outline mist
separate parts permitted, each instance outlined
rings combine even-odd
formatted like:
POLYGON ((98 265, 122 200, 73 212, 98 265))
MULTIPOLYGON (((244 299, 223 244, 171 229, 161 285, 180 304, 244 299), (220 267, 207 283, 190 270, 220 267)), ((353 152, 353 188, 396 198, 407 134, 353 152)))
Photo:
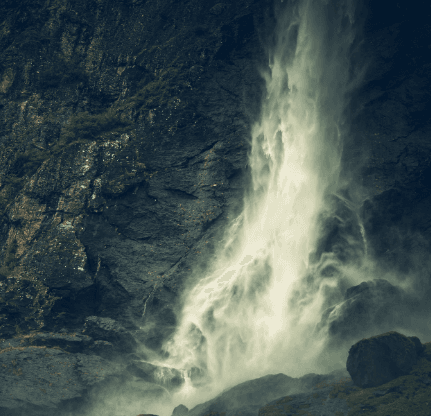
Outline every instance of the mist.
MULTIPOLYGON (((223 241, 206 275, 191 279, 197 282, 183 294, 180 322, 174 337, 162 346, 170 358, 154 364, 181 369, 186 380, 184 387, 172 396, 172 402, 191 408, 244 381, 280 372, 297 378, 308 373, 326 373, 345 366, 348 351, 324 351, 327 339, 324 331, 317 336, 314 331, 324 309, 342 299, 344 286, 353 286, 364 280, 362 274, 345 268, 341 286, 338 275, 331 277, 319 275, 317 268, 342 265, 337 256, 329 253, 316 265, 310 259, 321 235, 321 214, 332 209, 330 195, 341 195, 347 181, 340 177, 343 146, 349 133, 349 125, 346 113, 351 94, 362 84, 367 65, 352 67, 351 55, 357 52, 359 27, 356 18, 356 2, 301 1, 276 4, 277 25, 274 29, 273 43, 267 46, 269 67, 260 69, 266 85, 266 95, 263 99, 261 115, 251 128, 249 163, 251 170, 250 185, 244 197, 244 209, 227 230, 223 241), (192 383, 190 379, 191 370, 202 374, 200 383, 192 383)), ((151 413, 168 415, 168 411, 156 405, 148 409, 151 413)), ((362 232, 359 243, 363 255, 366 243, 362 232)))

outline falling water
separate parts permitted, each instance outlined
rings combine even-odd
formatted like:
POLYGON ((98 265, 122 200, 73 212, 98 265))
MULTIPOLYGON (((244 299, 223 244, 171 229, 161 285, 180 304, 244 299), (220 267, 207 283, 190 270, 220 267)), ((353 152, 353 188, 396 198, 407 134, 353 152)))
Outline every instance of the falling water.
POLYGON ((340 183, 341 160, 344 136, 348 130, 344 115, 349 95, 358 85, 361 75, 352 68, 350 57, 356 34, 355 1, 304 1, 278 5, 274 44, 269 49, 269 67, 263 71, 267 94, 262 104, 261 117, 252 128, 249 162, 251 169, 251 186, 245 197, 244 211, 233 223, 209 273, 201 278, 186 296, 179 326, 173 338, 163 346, 170 356, 164 365, 185 369, 186 382, 183 389, 174 395, 174 400, 190 408, 243 381, 280 372, 296 378, 311 372, 327 372, 345 365, 345 357, 335 354, 322 360, 324 338, 313 336, 313 330, 320 317, 328 291, 336 290, 336 282, 330 279, 314 282, 312 296, 298 289, 307 285, 305 277, 310 267, 309 257, 318 237, 317 216, 325 206, 325 195, 337 193, 340 183), (204 375, 201 388, 189 378, 195 369, 204 375))

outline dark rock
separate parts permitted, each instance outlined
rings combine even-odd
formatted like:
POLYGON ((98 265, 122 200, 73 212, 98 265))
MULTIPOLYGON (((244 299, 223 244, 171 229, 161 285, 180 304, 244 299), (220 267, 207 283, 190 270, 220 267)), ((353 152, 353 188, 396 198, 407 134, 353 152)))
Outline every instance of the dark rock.
POLYGON ((391 330, 390 332, 359 341, 350 348, 346 366, 348 371, 356 385, 363 388, 375 387, 386 383, 400 376, 409 374, 413 366, 418 360, 416 342, 401 334, 391 330))
POLYGON ((126 353, 131 353, 135 351, 138 345, 131 333, 124 328, 113 319, 104 317, 90 316, 85 319, 84 329, 82 332, 90 336, 94 339, 108 341, 113 344, 116 350, 126 353))
POLYGON ((332 339, 329 343, 336 343, 341 340, 345 343, 351 342, 351 340, 367 333, 371 327, 373 331, 383 330, 387 324, 395 325, 403 322, 403 314, 399 312, 401 307, 405 307, 407 299, 402 289, 393 285, 384 279, 374 279, 349 288, 346 291, 343 302, 334 305, 324 311, 320 322, 316 327, 316 331, 321 331, 324 327, 328 329, 329 334, 332 339))
POLYGON ((173 411, 172 416, 186 416, 188 412, 188 408, 185 406, 181 404, 176 407, 175 407, 173 411))
POLYGON ((213 399, 198 405, 188 411, 187 416, 202 416, 211 412, 221 413, 235 410, 235 414, 253 415, 257 415, 259 408, 272 401, 287 394, 299 394, 311 390, 315 385, 322 384, 327 384, 345 378, 349 374, 344 370, 336 370, 329 374, 324 375, 320 375, 312 373, 299 378, 291 378, 284 374, 269 375, 252 380, 247 381, 224 391, 213 399))
POLYGON ((184 382, 184 378, 182 377, 181 372, 175 369, 166 367, 157 366, 141 360, 134 360, 126 368, 129 373, 142 379, 146 381, 154 383, 162 386, 170 390, 176 389, 182 386, 184 382))
POLYGON ((330 195, 325 198, 324 207, 319 215, 318 223, 320 228, 318 233, 319 237, 315 245, 315 250, 309 256, 310 263, 316 263, 320 260, 323 253, 333 253, 342 263, 359 262, 365 251, 365 244, 360 227, 359 218, 347 199, 340 195, 330 195))
MULTIPOLYGON (((28 414, 36 416, 53 416, 69 410, 81 414, 88 405, 91 398, 111 389, 125 397, 129 395, 162 398, 170 394, 156 374, 167 375, 156 368, 148 378, 143 372, 138 375, 127 366, 134 358, 141 358, 139 354, 130 354, 123 360, 111 360, 117 357, 118 353, 110 342, 98 340, 94 341, 88 335, 61 332, 63 333, 39 333, 7 340, 0 341, 0 366, 2 370, 0 381, 0 415, 16 416, 28 414)), ((169 378, 164 384, 172 388, 169 378)))
POLYGON ((2 369, 2 376, 0 380, 0 414, 9 414, 5 412, 17 412, 12 414, 18 414, 45 415, 58 414, 58 409, 68 405, 78 406, 83 403, 83 397, 88 389, 94 385, 115 379, 119 369, 117 365, 97 356, 92 356, 79 353, 73 354, 57 349, 38 346, 18 346, 2 350, 0 354, 0 365, 2 369))
POLYGON ((418 337, 414 336, 406 337, 409 339, 415 344, 415 347, 417 356, 422 356, 425 351, 425 347, 424 346, 420 341, 418 337))
POLYGON ((113 344, 107 341, 99 340, 95 340, 97 341, 94 341, 93 345, 89 346, 88 351, 100 356, 106 359, 114 359, 118 354, 113 344))

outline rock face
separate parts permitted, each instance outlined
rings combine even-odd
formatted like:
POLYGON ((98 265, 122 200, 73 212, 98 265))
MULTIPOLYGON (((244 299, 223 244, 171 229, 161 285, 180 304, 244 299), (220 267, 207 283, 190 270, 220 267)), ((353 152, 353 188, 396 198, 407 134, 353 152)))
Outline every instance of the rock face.
POLYGON ((388 325, 403 325, 403 317, 404 309, 408 309, 409 303, 407 297, 402 289, 393 285, 384 279, 374 279, 349 288, 346 291, 344 297, 345 300, 328 308, 323 312, 321 321, 316 328, 317 331, 324 329, 328 331, 334 342, 339 342, 343 340, 352 340, 361 336, 376 328, 381 330, 388 325))
MULTIPOLYGON (((250 125, 257 119, 264 85, 257 68, 269 64, 259 39, 272 39, 274 16, 272 0, 238 0, 233 2, 116 0, 92 1, 64 0, 4 0, 0 2, 0 362, 7 375, 0 378, 0 415, 58 415, 63 408, 79 408, 94 393, 115 384, 127 399, 129 391, 162 397, 183 383, 178 373, 145 363, 147 351, 160 353, 161 344, 176 330, 178 301, 192 266, 205 268, 205 259, 211 257, 227 224, 242 208, 242 196, 249 183, 248 157, 250 125), (29 388, 38 375, 40 386, 29 388), (40 369, 52 365, 52 374, 40 369)), ((342 165, 353 185, 347 191, 351 204, 336 196, 322 219, 324 236, 317 243, 314 262, 333 252, 341 262, 360 261, 366 254, 410 277, 413 269, 421 277, 412 283, 425 297, 430 294, 431 188, 430 93, 431 73, 429 1, 417 2, 414 8, 405 0, 384 8, 369 2, 370 11, 364 33, 364 44, 372 61, 364 87, 351 100, 351 140, 346 142, 342 165)), ((327 312, 322 321, 333 337, 355 336, 351 329, 363 328, 377 306, 367 298, 379 299, 382 311, 402 293, 392 283, 369 283, 375 274, 359 285, 341 285, 342 303, 327 312), (364 310, 362 323, 357 320, 360 308, 364 310)), ((324 267, 321 276, 331 278, 332 268, 324 267)))
POLYGON ((364 388, 375 387, 386 383, 402 375, 407 375, 416 363, 423 352, 424 348, 417 337, 407 337, 394 331, 390 332, 359 341, 350 348, 346 367, 355 385, 364 388))
POLYGON ((123 353, 131 353, 136 351, 138 344, 132 335, 113 319, 94 316, 90 316, 85 319, 84 330, 81 332, 95 339, 108 341, 115 345, 116 350, 123 353))
POLYGON ((1 23, 5 25, 0 40, 0 293, 0 337, 9 338, 20 332, 82 327, 88 315, 114 319, 129 331, 145 325, 148 346, 157 349, 176 324, 173 304, 191 265, 210 253, 230 214, 240 209, 247 163, 246 137, 250 118, 257 115, 263 82, 255 66, 262 58, 257 31, 270 3, 247 0, 218 6, 193 0, 186 8, 171 0, 156 3, 137 0, 84 3, 76 0, 55 1, 48 6, 40 0, 17 3, 6 1, 0 5, 1 23))
MULTIPOLYGON (((2 373, 0 380, 0 410, 2 416, 21 416, 28 414, 35 416, 48 416, 60 414, 83 414, 89 405, 90 398, 113 390, 126 402, 140 396, 162 400, 169 398, 169 393, 184 381, 180 376, 179 371, 175 372, 143 362, 146 357, 138 353, 127 354, 124 350, 119 356, 118 352, 124 341, 108 333, 112 342, 96 340, 89 336, 77 333, 72 333, 65 331, 58 333, 40 333, 0 342, 0 366, 2 373)), ((108 336, 101 330, 93 330, 92 335, 108 336)), ((112 329, 121 327, 113 320, 109 325, 112 329)), ((103 325, 105 332, 107 322, 103 325)))

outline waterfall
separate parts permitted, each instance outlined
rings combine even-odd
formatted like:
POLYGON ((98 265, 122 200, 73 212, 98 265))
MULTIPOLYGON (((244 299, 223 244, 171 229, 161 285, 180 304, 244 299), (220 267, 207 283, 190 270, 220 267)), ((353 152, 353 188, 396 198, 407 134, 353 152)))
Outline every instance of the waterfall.
POLYGON ((319 232, 317 220, 326 203, 325 195, 337 193, 340 185, 341 160, 348 124, 344 115, 349 101, 349 95, 360 84, 362 72, 352 67, 350 56, 357 40, 356 1, 303 0, 276 4, 277 23, 272 44, 268 46, 269 66, 262 70, 267 92, 262 105, 260 118, 251 129, 249 161, 251 172, 250 186, 244 197, 244 210, 227 231, 211 270, 199 279, 186 295, 180 323, 175 334, 162 348, 170 354, 164 365, 183 369, 186 382, 183 389, 173 396, 190 408, 243 381, 280 372, 296 378, 311 372, 327 372, 345 365, 346 357, 336 352, 331 355, 324 351, 325 337, 315 337, 313 330, 321 315, 327 297, 339 292, 336 278, 310 278, 310 253, 314 250, 319 232), (194 370, 203 375, 199 384, 192 376, 194 370))

